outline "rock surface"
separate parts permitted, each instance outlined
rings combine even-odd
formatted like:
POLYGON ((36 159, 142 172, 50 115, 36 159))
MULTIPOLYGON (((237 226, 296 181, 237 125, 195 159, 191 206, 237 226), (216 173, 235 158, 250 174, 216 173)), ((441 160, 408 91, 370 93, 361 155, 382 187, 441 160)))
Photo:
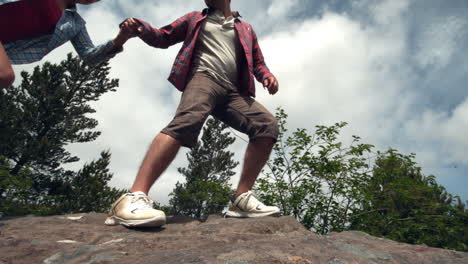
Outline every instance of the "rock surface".
POLYGON ((293 263, 297 264, 314 263, 336 264, 369 263, 405 263, 418 264, 437 263, 468 264, 468 253, 405 244, 373 237, 360 232, 333 233, 327 236, 322 236, 309 232, 292 217, 249 219, 227 219, 212 215, 206 222, 202 222, 178 217, 169 218, 167 225, 162 228, 130 229, 120 226, 104 226, 105 215, 92 213, 68 216, 36 217, 24 217, 0 221, 0 264, 41 263, 49 264, 68 263, 78 264, 91 263, 212 263, 235 264, 260 263, 293 263))

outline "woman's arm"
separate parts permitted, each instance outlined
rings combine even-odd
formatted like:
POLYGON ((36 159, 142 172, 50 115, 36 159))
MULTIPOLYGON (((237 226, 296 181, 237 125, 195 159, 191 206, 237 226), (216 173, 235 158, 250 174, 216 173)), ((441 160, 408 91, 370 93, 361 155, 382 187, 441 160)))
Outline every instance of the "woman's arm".
POLYGON ((22 0, 0 0, 0 5, 1 5, 14 2, 20 1, 22 0))
POLYGON ((101 63, 110 59, 114 57, 119 52, 123 51, 123 46, 128 39, 132 37, 131 32, 123 27, 117 36, 114 40, 110 40, 99 46, 95 46, 91 40, 87 31, 86 27, 85 26, 71 41, 75 49, 79 55, 83 60, 89 64, 94 65, 101 63))

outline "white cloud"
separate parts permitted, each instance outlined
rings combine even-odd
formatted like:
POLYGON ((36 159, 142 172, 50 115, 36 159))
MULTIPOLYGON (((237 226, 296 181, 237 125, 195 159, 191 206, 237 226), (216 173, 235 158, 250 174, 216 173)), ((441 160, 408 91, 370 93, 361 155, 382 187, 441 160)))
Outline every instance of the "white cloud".
POLYGON ((288 1, 280 0, 274 0, 270 5, 267 10, 267 15, 271 17, 283 17, 286 13, 287 15, 288 11, 295 7, 295 6, 299 4, 299 0, 286 0, 288 1))
MULTIPOLYGON (((439 162, 445 165, 452 163, 463 163, 468 164, 468 160, 467 156, 468 152, 468 141, 466 138, 466 131, 468 131, 468 97, 463 102, 454 109, 451 113, 443 112, 437 112, 429 110, 425 111, 418 119, 408 121, 406 127, 408 134, 417 135, 425 142, 435 144, 440 144, 442 153, 432 153, 437 157, 439 162)), ((428 153, 431 149, 431 144, 422 145, 428 153)))
POLYGON ((396 0, 388 1, 390 0, 378 1, 366 0, 364 1, 360 1, 361 5, 361 8, 368 8, 371 13, 374 20, 380 25, 386 26, 386 27, 399 22, 403 19, 402 15, 405 14, 408 9, 410 2, 409 0, 396 0))
POLYGON ((272 106, 283 105, 289 114, 293 126, 311 128, 317 124, 329 124, 340 121, 347 121, 356 134, 361 135, 374 142, 381 142, 390 137, 396 123, 405 115, 404 111, 411 96, 402 90, 400 81, 393 68, 403 54, 403 38, 394 39, 386 36, 384 31, 377 35, 378 29, 366 29, 358 22, 347 17, 327 12, 320 19, 304 21, 299 28, 290 28, 288 32, 278 32, 264 39, 262 44, 267 61, 281 82, 281 93, 274 99, 259 92, 259 98, 272 106), (388 98, 406 98, 398 101, 387 100, 388 98))
MULTIPOLYGON (((390 146, 406 152, 416 152, 423 167, 436 170, 452 159, 468 165, 468 141, 463 133, 467 128, 468 100, 461 104, 450 114, 431 111, 414 112, 414 105, 423 92, 412 87, 415 80, 412 70, 415 65, 408 65, 408 39, 407 26, 408 1, 354 1, 354 7, 373 18, 373 22, 369 24, 358 18, 328 11, 319 18, 309 18, 277 28, 270 35, 258 35, 267 63, 280 81, 280 92, 272 97, 258 85, 257 99, 273 112, 277 106, 283 106, 289 115, 289 126, 312 129, 316 124, 331 124, 338 121, 347 121, 351 123, 342 136, 347 139, 352 134, 362 136, 364 142, 376 144, 381 149, 390 146), (406 146, 406 142, 415 142, 416 149, 406 146), (444 152, 438 152, 437 146, 444 146, 444 152)), ((101 150, 110 149, 112 154, 111 171, 116 172, 112 184, 119 187, 129 188, 147 148, 155 135, 170 121, 178 103, 180 93, 169 84, 166 79, 180 45, 165 50, 153 49, 135 38, 127 44, 124 52, 111 61, 111 77, 120 79, 120 86, 117 92, 108 94, 95 104, 101 137, 94 143, 70 146, 85 162, 97 158, 101 150)), ((125 17, 135 16, 150 21, 155 27, 166 25, 184 13, 203 8, 201 1, 136 1, 117 0, 112 3, 103 1, 81 13, 87 21, 90 34, 97 44, 116 36, 117 26, 125 17)), ((445 23, 438 28, 433 27, 418 40, 420 52, 416 55, 420 64, 446 64, 459 48, 456 44, 456 31, 464 22, 441 17, 445 23)), ((150 194, 158 202, 166 203, 176 181, 183 179, 175 170, 186 164, 185 154, 187 150, 182 150, 168 170, 158 181, 150 194)), ((280 21, 287 21, 288 10, 295 7, 298 1, 275 1, 273 5, 264 5, 270 15, 252 19, 260 25, 253 24, 254 28, 272 28, 280 21)), ((48 55, 47 60, 59 63, 72 48, 68 44, 48 55)), ((240 140, 230 149, 236 153, 236 159, 241 161, 246 144, 240 140)), ((240 11, 247 8, 249 1, 238 1, 240 11)), ((15 67, 16 70, 31 69, 34 65, 15 67)), ((238 175, 231 181, 237 184, 238 175)))
POLYGON ((434 19, 428 24, 423 26, 422 36, 417 41, 417 51, 415 55, 415 60, 421 67, 434 66, 440 68, 445 67, 458 52, 461 49, 460 44, 460 39, 468 34, 468 30, 466 28, 468 24, 466 17, 457 16, 442 17, 438 17, 434 19))
MULTIPOLYGON (((468 165, 468 140, 465 135, 468 110, 466 100, 450 113, 416 107, 421 99, 427 96, 425 88, 417 85, 426 82, 413 71, 416 65, 407 63, 412 39, 408 35, 408 1, 382 1, 378 2, 360 1, 359 10, 373 18, 372 23, 364 23, 359 18, 328 12, 319 18, 305 20, 299 25, 292 25, 283 32, 276 32, 262 39, 262 44, 267 61, 281 82, 280 94, 274 99, 260 92, 259 98, 270 106, 282 105, 289 114, 289 124, 293 127, 306 127, 310 129, 317 124, 331 124, 338 121, 348 121, 350 125, 343 135, 347 139, 351 133, 362 136, 364 142, 377 145, 378 150, 393 147, 405 153, 415 152, 419 163, 427 174, 444 172, 443 167, 453 162, 468 165)), ((434 30, 435 35, 429 40, 426 33, 416 43, 424 43, 421 53, 438 67, 442 67, 454 59, 451 55, 460 54, 461 47, 459 41, 464 31, 459 27, 468 21, 443 18, 453 22, 440 26, 445 30, 434 30)))

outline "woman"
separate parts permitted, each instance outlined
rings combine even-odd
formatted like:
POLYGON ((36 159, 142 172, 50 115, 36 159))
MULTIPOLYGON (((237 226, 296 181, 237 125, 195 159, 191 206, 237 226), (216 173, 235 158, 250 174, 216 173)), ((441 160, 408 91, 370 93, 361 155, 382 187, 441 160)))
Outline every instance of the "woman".
POLYGON ((84 19, 77 13, 76 4, 90 5, 100 0, 0 0, 0 88, 9 87, 13 82, 15 77, 11 64, 24 64, 38 61, 54 49, 70 41, 81 58, 89 64, 94 65, 110 59, 123 50, 123 44, 130 38, 135 36, 128 27, 122 27, 116 37, 99 46, 94 46, 88 34, 84 19))

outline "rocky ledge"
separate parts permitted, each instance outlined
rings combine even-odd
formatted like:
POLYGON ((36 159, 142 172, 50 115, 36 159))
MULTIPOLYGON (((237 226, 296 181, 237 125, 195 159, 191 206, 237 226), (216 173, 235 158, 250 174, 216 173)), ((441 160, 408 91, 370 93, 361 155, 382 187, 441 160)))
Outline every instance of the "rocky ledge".
POLYGON ((105 214, 90 214, 43 217, 26 217, 0 220, 0 264, 39 263, 51 264, 64 263, 126 263, 212 263, 235 264, 260 263, 319 263, 332 264, 373 263, 418 264, 437 263, 468 264, 468 253, 432 248, 424 246, 411 245, 378 238, 359 232, 349 232, 335 233, 325 236, 318 235, 308 231, 292 217, 249 219, 226 219, 219 216, 210 216, 207 221, 203 222, 180 217, 169 217, 167 225, 161 228, 131 229, 120 226, 103 226, 105 214))

